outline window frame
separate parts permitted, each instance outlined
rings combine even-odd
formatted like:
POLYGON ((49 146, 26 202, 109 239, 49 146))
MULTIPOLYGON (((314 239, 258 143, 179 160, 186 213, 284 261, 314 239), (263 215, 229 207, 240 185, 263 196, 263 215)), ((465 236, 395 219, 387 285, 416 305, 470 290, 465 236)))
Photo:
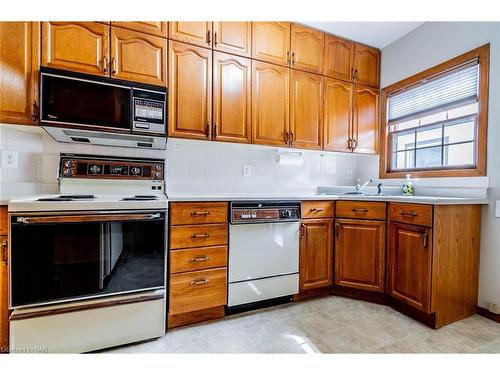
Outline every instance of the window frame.
POLYGON ((380 157, 379 174, 381 178, 403 178, 408 174, 417 177, 457 177, 486 176, 487 156, 488 101, 489 87, 489 59, 490 45, 489 43, 449 60, 382 89, 381 94, 381 112, 380 157), (389 95, 397 91, 417 85, 429 79, 453 70, 477 57, 479 63, 479 80, 478 109, 475 139, 475 167, 466 168, 459 166, 457 168, 441 167, 422 169, 391 170, 392 162, 392 146, 388 123, 388 101, 389 95))

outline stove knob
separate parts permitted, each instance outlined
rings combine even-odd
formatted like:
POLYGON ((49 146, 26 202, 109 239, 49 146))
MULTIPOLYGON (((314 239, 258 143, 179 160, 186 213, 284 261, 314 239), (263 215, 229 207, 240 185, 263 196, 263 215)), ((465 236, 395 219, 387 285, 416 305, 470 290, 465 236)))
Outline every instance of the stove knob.
POLYGON ((290 210, 286 210, 285 213, 285 217, 289 218, 292 217, 292 212, 290 210))
POLYGON ((161 173, 159 172, 154 172, 153 175, 154 179, 158 179, 157 180, 161 178, 161 173))
POLYGON ((75 161, 73 160, 67 160, 64 162, 64 166, 68 168, 73 168, 75 165, 75 161))
POLYGON ((131 169, 131 173, 134 175, 138 175, 140 172, 140 168, 138 167, 132 167, 131 169))
POLYGON ((156 164, 154 167, 155 170, 160 171, 161 171, 162 167, 162 165, 160 164, 156 164))
POLYGON ((73 176, 74 174, 74 169, 65 168, 63 172, 64 176, 73 176))

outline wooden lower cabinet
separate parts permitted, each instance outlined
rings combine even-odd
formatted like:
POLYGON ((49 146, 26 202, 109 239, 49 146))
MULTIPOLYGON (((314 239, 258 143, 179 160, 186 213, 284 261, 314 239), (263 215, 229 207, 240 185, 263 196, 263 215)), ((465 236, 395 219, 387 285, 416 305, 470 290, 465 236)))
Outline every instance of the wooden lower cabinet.
POLYGON ((300 256, 299 289, 301 292, 306 290, 332 286, 333 274, 333 221, 330 217, 325 219, 307 219, 303 220, 301 225, 300 248, 300 256))
POLYGON ((384 292, 385 278, 385 243, 386 225, 385 221, 350 219, 336 219, 335 224, 335 285, 378 292, 384 292))

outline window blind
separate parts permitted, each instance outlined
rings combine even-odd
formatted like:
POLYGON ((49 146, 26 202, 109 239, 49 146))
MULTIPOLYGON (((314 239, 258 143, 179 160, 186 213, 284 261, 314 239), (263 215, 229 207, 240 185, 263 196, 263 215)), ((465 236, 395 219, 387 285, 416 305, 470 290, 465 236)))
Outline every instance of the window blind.
POLYGON ((388 98, 388 123, 392 124, 431 113, 451 108, 468 103, 476 102, 478 100, 479 72, 479 62, 475 60, 463 66, 445 74, 436 77, 404 90, 396 92, 388 98))

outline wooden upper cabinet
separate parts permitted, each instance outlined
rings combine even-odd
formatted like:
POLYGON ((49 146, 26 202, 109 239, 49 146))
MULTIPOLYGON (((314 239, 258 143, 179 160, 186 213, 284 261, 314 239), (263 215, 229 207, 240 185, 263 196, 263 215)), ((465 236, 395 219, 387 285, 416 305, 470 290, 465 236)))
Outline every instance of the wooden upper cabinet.
POLYGON ((301 225, 300 254, 299 287, 301 291, 310 289, 331 286, 333 278, 333 246, 332 219, 308 219, 303 221, 301 225))
POLYGON ((38 76, 40 37, 40 22, 0 22, 0 123, 31 124, 36 124, 38 108, 38 76))
POLYGON ((337 219, 335 225, 336 237, 335 254, 335 285, 379 292, 383 292, 385 283, 385 221, 337 219))
POLYGON ((256 61, 252 61, 252 135, 253 143, 282 146, 288 145, 287 141, 287 137, 289 133, 289 69, 284 67, 279 66, 256 61))
POLYGON ((430 313, 431 285, 432 249, 432 231, 426 228, 404 224, 391 223, 388 247, 387 280, 387 292, 393 297, 423 312, 430 313))
POLYGON ((213 125, 213 139, 219 141, 224 141, 244 143, 251 143, 251 60, 223 53, 215 52, 214 57, 213 89, 214 94, 213 101, 213 114, 214 118, 213 125))
POLYGON ((251 40, 252 36, 251 29, 251 22, 213 22, 213 46, 214 50, 240 55, 246 57, 251 57, 251 40))
POLYGON ((310 73, 291 70, 290 81, 291 90, 290 111, 290 143, 291 147, 311 149, 321 149, 323 137, 322 112, 323 80, 322 76, 310 73))
POLYGON ((344 39, 331 35, 327 35, 325 39, 324 57, 325 61, 324 65, 323 74, 327 76, 344 80, 352 81, 354 58, 354 43, 344 39))
POLYGON ((166 86, 167 43, 166 39, 145 34, 117 27, 112 27, 111 32, 111 76, 115 78, 157 85, 166 86))
POLYGON ((131 30, 162 37, 166 38, 168 33, 168 22, 160 21, 113 21, 110 23, 114 26, 119 26, 131 30))
POLYGON ((352 109, 352 104, 353 84, 346 82, 329 78, 324 78, 324 103, 323 110, 324 132, 324 149, 330 151, 350 151, 348 142, 351 137, 352 109))
POLYGON ((212 51, 178 42, 169 42, 169 72, 168 83, 169 93, 168 97, 169 105, 169 136, 176 137, 199 139, 211 139, 212 93, 212 51))
POLYGON ((107 25, 95 22, 42 22, 42 65, 50 67, 104 76, 108 75, 109 63, 109 26, 107 25))
POLYGON ((174 22, 170 21, 169 24, 169 34, 168 32, 169 39, 197 45, 208 48, 212 47, 212 22, 180 22, 176 21, 174 22))
POLYGON ((252 22, 252 58, 282 65, 288 65, 290 60, 290 34, 291 26, 289 22, 252 22))
POLYGON ((316 73, 322 73, 323 69, 325 35, 321 32, 307 27, 295 24, 292 24, 291 33, 291 66, 297 69, 304 70, 316 73))
POLYGON ((355 85, 353 104, 354 108, 353 119, 353 124, 354 152, 365 153, 376 153, 378 144, 379 132, 379 90, 369 87, 355 85))
POLYGON ((380 81, 380 50, 360 44, 355 44, 354 63, 354 78, 356 83, 372 86, 379 87, 380 81))

